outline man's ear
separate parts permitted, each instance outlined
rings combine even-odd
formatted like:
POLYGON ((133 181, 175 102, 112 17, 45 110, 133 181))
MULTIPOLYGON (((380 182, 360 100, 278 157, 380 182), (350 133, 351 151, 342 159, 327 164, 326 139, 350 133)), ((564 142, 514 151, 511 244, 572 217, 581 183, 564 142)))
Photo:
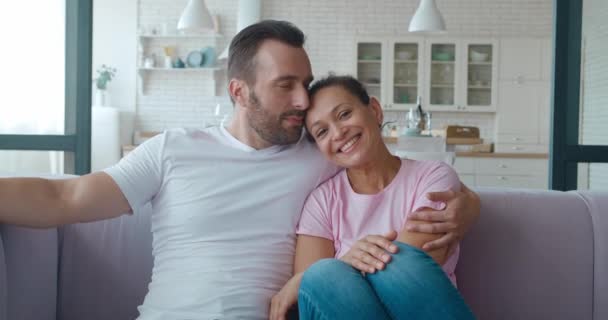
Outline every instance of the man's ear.
POLYGON ((235 105, 238 105, 242 107, 246 107, 249 96, 249 88, 245 81, 238 79, 234 78, 229 81, 228 87, 228 91, 235 103, 235 105))
POLYGON ((381 105, 379 101, 379 100, 374 97, 370 97, 370 101, 369 106, 374 114, 378 124, 382 126, 383 120, 383 113, 381 105))

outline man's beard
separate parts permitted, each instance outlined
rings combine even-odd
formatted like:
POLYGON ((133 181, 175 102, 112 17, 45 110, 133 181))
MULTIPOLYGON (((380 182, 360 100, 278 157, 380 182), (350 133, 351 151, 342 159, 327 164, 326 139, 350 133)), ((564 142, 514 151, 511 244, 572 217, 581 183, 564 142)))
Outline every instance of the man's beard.
POLYGON ((249 97, 249 108, 247 114, 249 125, 264 140, 274 145, 284 145, 296 143, 300 139, 302 132, 302 125, 292 127, 287 129, 282 126, 282 121, 290 116, 295 116, 304 117, 305 112, 298 110, 292 110, 276 115, 263 108, 258 98, 252 90, 249 97))

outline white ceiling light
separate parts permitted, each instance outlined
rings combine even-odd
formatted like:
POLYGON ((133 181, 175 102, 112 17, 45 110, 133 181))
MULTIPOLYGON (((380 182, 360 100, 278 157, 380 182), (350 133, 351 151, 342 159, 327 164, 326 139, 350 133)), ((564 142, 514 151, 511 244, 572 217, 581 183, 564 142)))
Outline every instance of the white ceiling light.
MULTIPOLYGON (((239 0, 238 5, 237 26, 236 33, 240 32, 244 28, 259 21, 261 16, 261 0, 239 0)), ((229 46, 227 46, 220 55, 217 59, 223 60, 227 59, 229 52, 229 46)))
POLYGON ((189 0, 189 1, 180 18, 177 27, 178 30, 186 32, 203 32, 213 30, 214 28, 213 20, 205 4, 205 0, 189 0))
POLYGON ((409 32, 445 32, 446 28, 444 20, 434 0, 421 0, 419 6, 414 15, 410 23, 409 28, 409 32))

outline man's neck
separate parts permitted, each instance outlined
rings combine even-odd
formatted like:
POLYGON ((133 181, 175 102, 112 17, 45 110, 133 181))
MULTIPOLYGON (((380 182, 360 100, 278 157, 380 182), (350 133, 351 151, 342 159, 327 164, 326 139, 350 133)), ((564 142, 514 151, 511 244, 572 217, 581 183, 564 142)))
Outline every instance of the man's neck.
POLYGON ((232 136, 241 142, 257 150, 264 149, 273 146, 273 144, 261 138, 255 131, 247 122, 245 118, 245 114, 236 111, 232 120, 226 129, 232 136))

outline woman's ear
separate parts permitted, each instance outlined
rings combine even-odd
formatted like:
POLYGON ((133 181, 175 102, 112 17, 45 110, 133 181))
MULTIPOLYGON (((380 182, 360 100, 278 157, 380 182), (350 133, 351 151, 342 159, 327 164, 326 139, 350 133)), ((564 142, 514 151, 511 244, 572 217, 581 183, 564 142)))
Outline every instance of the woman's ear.
POLYGON ((371 109, 375 116, 377 123, 381 126, 383 122, 383 113, 381 105, 379 101, 379 100, 374 97, 370 97, 370 101, 369 105, 371 109))
POLYGON ((245 81, 238 79, 234 78, 230 80, 228 87, 228 91, 235 103, 235 105, 238 105, 242 107, 246 107, 249 95, 249 88, 245 81))

